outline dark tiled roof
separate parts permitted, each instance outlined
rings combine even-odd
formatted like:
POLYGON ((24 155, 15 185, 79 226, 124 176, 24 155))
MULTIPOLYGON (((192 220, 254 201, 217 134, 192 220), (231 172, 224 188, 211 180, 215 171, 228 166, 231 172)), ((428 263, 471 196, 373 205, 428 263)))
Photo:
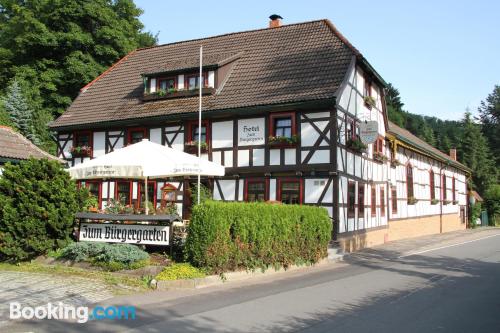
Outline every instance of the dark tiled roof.
POLYGON ((0 126, 0 158, 15 160, 24 160, 30 157, 39 158, 46 158, 56 160, 60 160, 55 157, 47 153, 36 146, 32 143, 26 138, 9 127, 4 126, 0 126))
POLYGON ((50 125, 54 128, 72 126, 82 126, 99 122, 154 117, 193 112, 197 112, 197 97, 193 97, 143 102, 141 98, 143 93, 143 83, 141 74, 172 68, 177 69, 184 60, 183 66, 193 66, 199 59, 199 46, 203 45, 204 56, 213 63, 223 62, 225 58, 238 55, 222 89, 219 88, 216 94, 204 97, 203 106, 206 111, 230 109, 258 106, 320 100, 334 97, 348 70, 352 57, 360 55, 327 20, 322 20, 265 29, 235 33, 202 39, 169 44, 138 50, 131 53, 85 88, 65 113, 50 125))
POLYGON ((407 130, 400 127, 389 121, 389 132, 410 144, 431 154, 443 160, 448 161, 453 165, 461 169, 469 171, 471 170, 465 166, 457 161, 453 160, 450 156, 442 152, 434 147, 423 140, 414 135, 407 130))

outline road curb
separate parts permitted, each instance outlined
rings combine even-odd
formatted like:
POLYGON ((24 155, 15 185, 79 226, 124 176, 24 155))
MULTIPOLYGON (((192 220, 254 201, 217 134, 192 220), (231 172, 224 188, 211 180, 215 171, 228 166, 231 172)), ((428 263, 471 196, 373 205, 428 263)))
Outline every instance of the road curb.
POLYGON ((338 255, 334 258, 324 258, 314 265, 304 266, 305 265, 299 266, 294 265, 286 269, 282 268, 277 270, 270 268, 263 272, 262 270, 250 271, 227 272, 222 275, 213 275, 202 278, 189 279, 183 280, 175 280, 171 281, 163 280, 157 281, 156 289, 162 291, 176 289, 198 289, 220 285, 230 282, 249 280, 261 277, 275 275, 281 275, 300 270, 310 270, 314 268, 338 262, 343 261, 344 255, 338 255))

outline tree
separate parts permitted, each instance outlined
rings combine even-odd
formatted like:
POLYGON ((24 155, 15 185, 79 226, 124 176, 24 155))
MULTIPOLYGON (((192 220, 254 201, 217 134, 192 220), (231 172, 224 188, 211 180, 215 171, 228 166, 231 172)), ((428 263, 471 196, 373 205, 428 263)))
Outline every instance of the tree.
POLYGON ((478 191, 480 193, 484 193, 484 191, 497 182, 497 177, 491 154, 487 142, 480 129, 479 125, 474 123, 470 112, 466 112, 462 121, 464 130, 459 151, 458 150, 460 161, 472 170, 472 174, 474 186, 478 191))
POLYGON ((487 139, 494 155, 496 159, 497 167, 498 167, 500 160, 500 85, 496 85, 494 88, 492 93, 488 95, 485 101, 482 101, 478 110, 480 114, 480 118, 482 125, 482 130, 484 135, 487 139))
POLYGON ((37 145, 39 142, 34 129, 33 118, 33 110, 29 108, 26 99, 22 93, 21 88, 17 80, 14 80, 8 87, 6 96, 3 100, 3 106, 10 118, 10 120, 14 127, 16 129, 27 138, 37 145))
POLYGON ((142 10, 136 7, 132 0, 96 0, 92 1, 82 0, 0 0, 0 95, 5 94, 5 88, 13 79, 30 83, 26 87, 20 83, 23 92, 33 112, 35 130, 45 132, 39 133, 44 149, 50 146, 50 134, 46 129, 47 122, 62 113, 76 96, 81 88, 118 60, 134 49, 154 45, 157 39, 148 32, 142 32, 143 26, 138 17, 142 14, 142 10))

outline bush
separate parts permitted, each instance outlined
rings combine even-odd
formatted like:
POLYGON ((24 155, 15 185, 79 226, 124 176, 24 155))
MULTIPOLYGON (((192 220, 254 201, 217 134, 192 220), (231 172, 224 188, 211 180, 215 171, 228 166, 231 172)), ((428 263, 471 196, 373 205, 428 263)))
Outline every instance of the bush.
POLYGON ((45 159, 39 160, 31 159, 15 165, 7 163, 0 179, 0 260, 20 261, 28 259, 66 245, 71 239, 74 221, 74 215, 79 209, 77 186, 59 162, 45 159))
POLYGON ((500 184, 494 184, 489 187, 486 191, 484 195, 485 205, 488 211, 489 219, 489 225, 491 226, 500 225, 500 184))
POLYGON ((130 244, 111 244, 95 242, 79 242, 71 244, 60 251, 58 258, 71 260, 79 262, 84 261, 89 262, 96 266, 100 267, 107 270, 113 271, 125 269, 135 269, 146 266, 149 262, 149 254, 138 247, 130 244))
POLYGON ((156 280, 169 280, 188 279, 201 278, 205 277, 205 273, 199 269, 190 265, 189 263, 174 263, 166 268, 156 276, 156 280))
POLYGON ((310 206, 288 205, 271 205, 264 203, 238 203, 207 201, 205 203, 194 207, 186 241, 185 250, 186 257, 194 266, 204 268, 213 273, 220 273, 228 270, 266 268, 270 266, 279 267, 287 267, 293 264, 314 263, 327 255, 327 246, 331 237, 332 223, 325 208, 310 206))

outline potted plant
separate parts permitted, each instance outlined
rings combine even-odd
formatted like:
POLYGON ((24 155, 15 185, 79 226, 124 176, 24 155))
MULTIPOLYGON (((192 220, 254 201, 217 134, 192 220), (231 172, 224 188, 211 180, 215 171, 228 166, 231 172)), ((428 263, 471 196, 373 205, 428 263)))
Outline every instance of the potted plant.
MULTIPOLYGON (((197 153, 198 149, 198 141, 196 140, 191 140, 193 141, 186 142, 184 151, 192 154, 197 153)), ((208 149, 208 145, 206 142, 202 142, 200 143, 201 153, 206 153, 208 149)))
POLYGON ((392 159, 391 162, 391 167, 395 168, 396 167, 402 165, 402 163, 397 159, 392 159))
POLYGON ((359 153, 363 153, 366 152, 367 146, 367 145, 362 142, 358 136, 355 137, 351 138, 346 142, 346 144, 347 148, 359 153))
POLYGON ((92 152, 92 150, 90 146, 84 145, 82 146, 75 146, 71 147, 70 151, 73 157, 90 157, 92 152))
POLYGON ((376 106, 376 101, 374 97, 370 96, 365 96, 364 99, 365 105, 370 109, 376 106))
POLYGON ((413 205, 417 203, 418 201, 418 199, 414 197, 409 197, 407 200, 408 205, 413 205))
POLYGON ((374 152, 373 155, 373 159, 379 162, 386 162, 388 161, 388 157, 383 154, 379 152, 374 152))
POLYGON ((432 199, 431 201, 431 205, 435 205, 439 203, 439 200, 437 199, 432 199))
POLYGON ((458 204, 458 200, 453 200, 452 204, 453 202, 453 205, 457 205, 458 204))
POLYGON ((292 135, 291 137, 279 136, 270 136, 268 139, 269 145, 281 145, 290 146, 295 145, 298 141, 298 136, 296 135, 292 135))
POLYGON ((450 204, 452 202, 449 200, 443 200, 443 204, 446 205, 450 204))

